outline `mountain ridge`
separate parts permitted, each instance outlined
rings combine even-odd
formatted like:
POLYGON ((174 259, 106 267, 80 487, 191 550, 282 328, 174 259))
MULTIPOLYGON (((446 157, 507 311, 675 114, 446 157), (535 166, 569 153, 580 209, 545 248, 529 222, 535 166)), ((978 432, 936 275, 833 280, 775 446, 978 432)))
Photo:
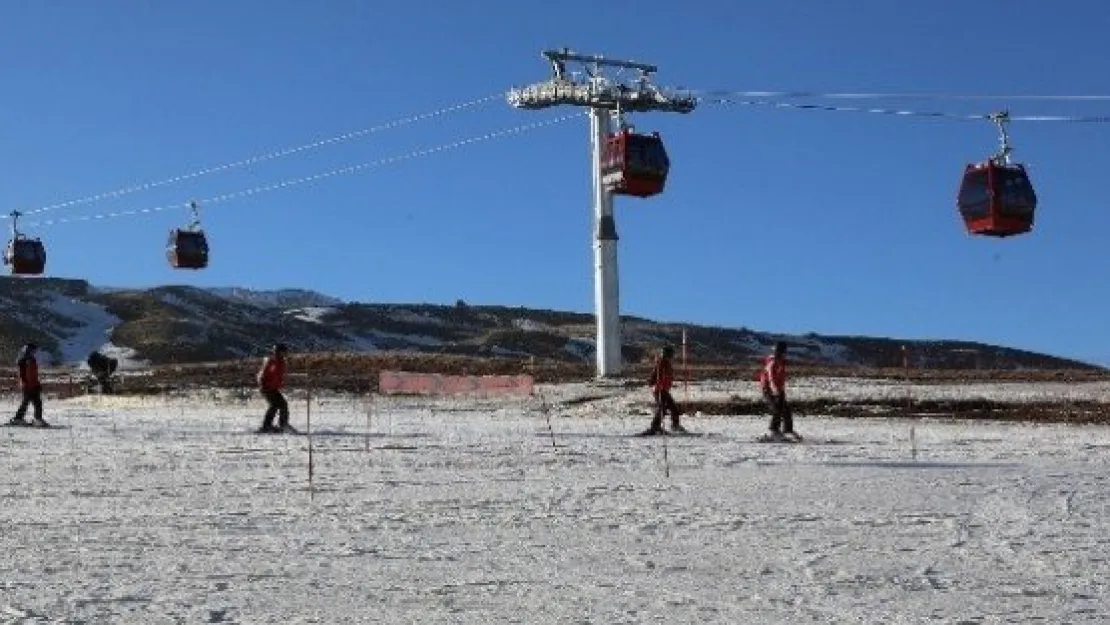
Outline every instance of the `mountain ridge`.
MULTIPOLYGON (((52 278, 24 279, 5 277, 0 282, 0 357, 14 359, 20 345, 30 340, 40 344, 46 365, 79 365, 93 349, 119 357, 124 370, 167 364, 231 360, 262 355, 274 341, 286 342, 297 352, 413 353, 585 363, 594 361, 595 316, 587 313, 493 305, 470 305, 460 299, 454 305, 351 302, 306 289, 260 290, 236 287, 202 287, 167 285, 145 288, 95 287, 84 281, 52 278)), ((985 369, 1103 369, 1096 365, 1064 357, 975 342, 907 340, 888 337, 807 334, 785 335, 748 329, 655 321, 635 316, 622 316, 622 356, 627 364, 647 362, 664 343, 680 347, 682 332, 686 331, 688 355, 695 362, 722 364, 751 364, 764 355, 775 340, 787 340, 796 362, 835 366, 901 367, 905 345, 908 364, 915 367, 985 369)))

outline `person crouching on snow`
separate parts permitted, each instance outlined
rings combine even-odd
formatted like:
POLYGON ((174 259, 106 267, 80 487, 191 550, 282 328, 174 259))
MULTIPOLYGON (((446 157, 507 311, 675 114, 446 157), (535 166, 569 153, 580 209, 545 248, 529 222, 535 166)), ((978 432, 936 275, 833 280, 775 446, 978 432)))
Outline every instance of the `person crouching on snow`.
POLYGON ((111 381, 112 376, 118 368, 118 360, 107 356, 98 351, 93 351, 87 359, 86 363, 89 367, 91 372, 99 385, 101 394, 107 395, 113 393, 111 381))

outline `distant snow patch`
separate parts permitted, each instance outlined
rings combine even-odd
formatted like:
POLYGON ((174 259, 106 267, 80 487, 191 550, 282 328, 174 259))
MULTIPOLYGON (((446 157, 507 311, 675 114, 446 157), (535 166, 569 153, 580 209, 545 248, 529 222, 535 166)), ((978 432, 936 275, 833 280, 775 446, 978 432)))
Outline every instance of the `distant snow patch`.
POLYGON ((351 331, 339 330, 345 338, 345 342, 342 346, 343 349, 350 350, 356 352, 370 352, 379 351, 379 346, 373 338, 356 333, 351 331))
POLYGON ((428 347, 440 347, 446 343, 442 340, 434 337, 423 335, 402 334, 377 331, 370 332, 380 339, 395 341, 428 347))
POLYGON ((317 324, 322 324, 325 317, 337 311, 335 307, 323 307, 313 306, 304 308, 294 309, 286 312, 286 314, 296 319, 307 322, 317 324))
MULTIPOLYGON (((826 364, 840 365, 851 364, 851 359, 849 358, 850 350, 847 346, 839 343, 826 341, 814 336, 794 336, 786 339, 793 351, 799 348, 805 349, 809 352, 807 356, 826 364)), ((770 351, 771 347, 769 345, 766 351, 770 351)))
POLYGON ((111 331, 122 322, 119 318, 107 312, 105 308, 99 305, 73 299, 57 293, 51 293, 44 305, 53 314, 72 320, 77 328, 56 328, 51 332, 57 341, 60 362, 51 364, 83 364, 91 352, 100 351, 118 359, 120 369, 135 369, 147 366, 149 362, 136 359, 136 352, 128 348, 115 346, 110 340, 111 331))
POLYGON ((524 357, 526 358, 531 356, 531 354, 527 352, 518 350, 514 350, 498 346, 492 346, 489 354, 500 357, 524 357))
POLYGON ((572 338, 567 340, 562 349, 578 359, 587 360, 593 356, 595 349, 594 342, 581 339, 572 338))
POLYGON ((396 322, 403 323, 443 326, 447 324, 441 319, 426 313, 420 313, 406 309, 390 310, 389 318, 396 322))
POLYGON ((343 300, 313 291, 300 289, 258 290, 235 287, 214 287, 204 289, 207 293, 229 300, 266 308, 290 308, 338 306, 342 304, 343 300))
POLYGON ((513 320, 513 326, 520 330, 531 332, 538 332, 550 330, 550 326, 541 322, 525 318, 518 318, 513 320))
MULTIPOLYGON (((133 371, 147 369, 150 365, 150 361, 138 358, 137 353, 134 349, 122 346, 118 346, 109 341, 101 346, 96 350, 107 356, 118 360, 118 371, 133 371)), ((90 369, 86 363, 88 352, 79 360, 78 369, 85 370, 90 369)))
POLYGON ((161 293, 158 300, 167 305, 182 309, 194 318, 204 318, 209 316, 207 310, 200 306, 192 302, 186 300, 173 293, 161 293))

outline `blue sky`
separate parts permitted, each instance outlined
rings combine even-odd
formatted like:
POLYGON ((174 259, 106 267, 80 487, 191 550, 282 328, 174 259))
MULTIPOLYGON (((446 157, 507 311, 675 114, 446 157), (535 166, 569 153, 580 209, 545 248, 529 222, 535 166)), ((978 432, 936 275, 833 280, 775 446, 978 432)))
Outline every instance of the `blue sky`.
MULTIPOLYGON (((931 2, 794 0, 787 2, 425 2, 238 0, 68 2, 0 4, 0 70, 7 94, 0 104, 1 209, 29 211, 185 174, 487 97, 550 76, 540 50, 559 47, 658 64, 658 83, 700 90, 998 94, 1110 94, 1104 63, 1110 56, 1110 6, 1098 1, 931 2)), ((1104 186, 1110 163, 1110 124, 1013 123, 1014 158, 1028 165, 1041 200, 1034 233, 1001 241, 967 236, 953 206, 962 167, 994 152, 997 136, 988 122, 706 104, 690 115, 633 116, 637 129, 662 132, 673 164, 666 194, 646 200, 617 198, 622 312, 662 320, 776 331, 975 340, 1110 363, 1110 328, 1107 324, 1110 211, 1104 186)), ((47 243, 49 274, 109 286, 191 285, 313 289, 352 301, 496 304, 593 311, 588 125, 585 118, 201 208, 213 252, 210 269, 196 273, 171 270, 162 252, 167 232, 188 219, 184 208, 82 222, 79 218, 176 205, 405 154, 572 113, 572 109, 524 112, 496 97, 483 104, 282 158, 24 217, 21 229, 47 243)), ((1110 102, 947 100, 821 102, 972 114, 1008 108, 1014 115, 1110 115, 1110 102)))

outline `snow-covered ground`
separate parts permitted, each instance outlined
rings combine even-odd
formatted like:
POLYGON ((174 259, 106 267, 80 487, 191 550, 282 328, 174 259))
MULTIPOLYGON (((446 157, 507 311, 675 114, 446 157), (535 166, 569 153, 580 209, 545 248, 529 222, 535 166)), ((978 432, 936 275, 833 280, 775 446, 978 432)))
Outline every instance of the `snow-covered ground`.
MULTIPOLYGON (((0 429, 4 531, 0 535, 0 623, 563 623, 1101 623, 1110 618, 1110 428, 1077 426, 831 418, 808 414, 798 422, 807 443, 792 446, 754 443, 765 419, 749 417, 690 417, 685 423, 704 437, 629 437, 646 426, 645 391, 562 384, 541 389, 554 406, 549 427, 537 404, 525 401, 378 399, 367 428, 366 403, 336 396, 313 401, 313 437, 254 435, 263 406, 218 394, 174 399, 81 398, 47 403, 47 417, 67 430, 0 429), (313 489, 308 488, 309 441, 313 449, 313 489), (587 396, 609 398, 569 405, 562 402, 587 396)), ((1101 397, 1101 385, 1022 385, 1011 390, 1039 397, 1079 393, 1101 397)), ((813 382, 831 393, 906 392, 886 384, 813 382)), ((719 383, 692 388, 692 395, 751 393, 750 387, 719 383)), ((966 396, 966 387, 914 387, 917 397, 966 396)), ((306 427, 306 402, 295 393, 293 424, 306 427)), ((1010 387, 995 385, 972 391, 1002 394, 1010 387)))

